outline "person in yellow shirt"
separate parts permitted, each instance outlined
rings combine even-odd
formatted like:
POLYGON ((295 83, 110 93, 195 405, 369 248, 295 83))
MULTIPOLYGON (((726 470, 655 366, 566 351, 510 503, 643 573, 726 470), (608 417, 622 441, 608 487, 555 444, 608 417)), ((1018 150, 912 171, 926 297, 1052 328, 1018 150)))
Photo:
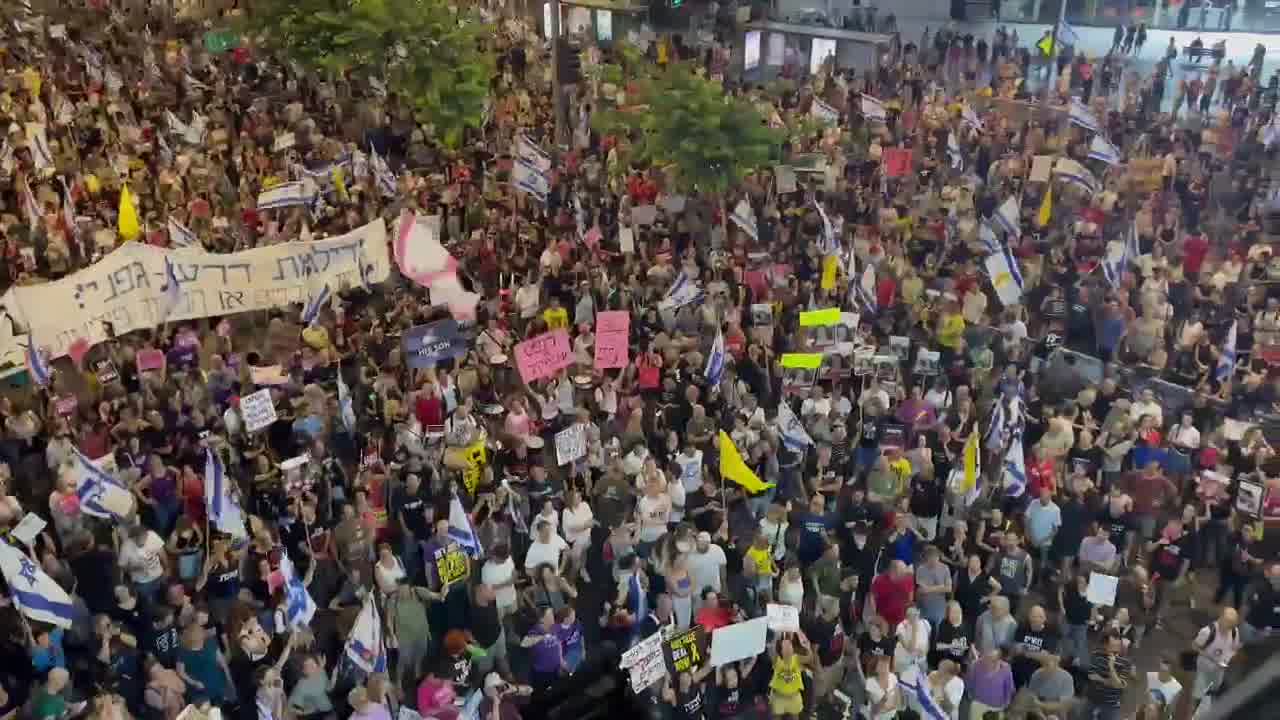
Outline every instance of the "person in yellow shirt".
POLYGON ((773 561, 773 549, 770 543, 770 539, 762 532, 758 532, 752 544, 745 552, 746 563, 753 570, 757 588, 768 591, 772 588, 773 578, 779 573, 773 561))
POLYGON ((814 656, 808 638, 801 632, 789 632, 783 634, 770 649, 770 656, 773 663, 773 673, 770 683, 770 707, 773 717, 778 718, 789 717, 798 719, 804 712, 802 669, 813 664, 814 656), (804 653, 796 653, 795 646, 798 642, 804 653))
POLYGON ((966 324, 959 302, 952 301, 947 303, 946 307, 942 310, 937 327, 937 339, 944 351, 950 358, 942 358, 943 367, 949 366, 950 359, 962 350, 963 336, 966 324))
POLYGON ((561 304, 560 298, 552 295, 550 307, 543 312, 543 318, 547 325, 549 331, 567 329, 569 325, 569 319, 567 311, 561 304))

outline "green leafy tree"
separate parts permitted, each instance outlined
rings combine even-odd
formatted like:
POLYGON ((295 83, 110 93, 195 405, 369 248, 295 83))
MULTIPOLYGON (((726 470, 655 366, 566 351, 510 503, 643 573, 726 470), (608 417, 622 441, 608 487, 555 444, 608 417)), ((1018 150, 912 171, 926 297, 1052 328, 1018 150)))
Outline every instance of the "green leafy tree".
POLYGON ((352 71, 356 76, 384 79, 389 91, 402 97, 413 109, 418 121, 434 125, 439 139, 448 147, 457 147, 466 127, 479 127, 483 120, 495 59, 483 47, 494 28, 483 23, 469 4, 456 7, 443 0, 255 0, 246 21, 252 32, 260 34, 267 46, 311 69, 338 72, 352 71))
POLYGON ((723 205, 724 195, 749 173, 771 163, 782 138, 780 133, 770 128, 756 106, 745 99, 726 96, 721 85, 696 75, 688 64, 673 64, 665 69, 635 78, 630 82, 626 106, 597 114, 594 122, 598 131, 627 138, 630 145, 622 160, 626 163, 648 164, 673 169, 676 187, 686 193, 713 193, 723 205))

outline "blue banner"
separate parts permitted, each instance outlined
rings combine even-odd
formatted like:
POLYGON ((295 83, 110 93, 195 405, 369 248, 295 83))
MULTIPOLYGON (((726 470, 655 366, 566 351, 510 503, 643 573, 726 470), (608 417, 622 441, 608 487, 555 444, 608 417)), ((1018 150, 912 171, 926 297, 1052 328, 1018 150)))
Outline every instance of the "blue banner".
POLYGON ((402 341, 408 365, 416 369, 434 367, 450 359, 457 359, 465 356, 468 350, 468 340, 460 331, 458 324, 454 319, 447 319, 411 328, 403 334, 402 341))

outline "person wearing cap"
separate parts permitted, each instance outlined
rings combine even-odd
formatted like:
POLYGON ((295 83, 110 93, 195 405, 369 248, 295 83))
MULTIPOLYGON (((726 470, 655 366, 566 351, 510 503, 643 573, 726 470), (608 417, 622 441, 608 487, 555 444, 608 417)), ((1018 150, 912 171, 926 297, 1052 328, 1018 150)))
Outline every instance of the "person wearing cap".
POLYGON ((487 720, 523 720, 519 703, 533 695, 533 688, 528 685, 510 683, 496 672, 490 672, 485 677, 483 684, 483 697, 478 708, 477 717, 487 720))

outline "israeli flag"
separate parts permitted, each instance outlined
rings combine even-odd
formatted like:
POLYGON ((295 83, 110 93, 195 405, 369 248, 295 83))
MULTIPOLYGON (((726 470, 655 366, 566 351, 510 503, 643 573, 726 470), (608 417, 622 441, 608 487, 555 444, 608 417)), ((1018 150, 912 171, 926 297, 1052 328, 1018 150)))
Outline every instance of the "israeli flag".
POLYGON ((1003 446, 1004 433, 1006 420, 1005 398, 1001 395, 996 398, 989 421, 987 430, 982 440, 984 446, 990 448, 997 448, 1003 446))
POLYGON ((933 697, 928 684, 928 679, 917 666, 913 666, 899 674, 899 683, 904 691, 910 705, 920 708, 922 717, 926 720, 950 720, 950 717, 933 697))
POLYGON ((469 557, 474 559, 483 557, 484 549, 468 515, 462 505, 459 498, 456 494, 451 498, 449 514, 449 535, 469 557))
POLYGON ((23 615, 33 620, 66 629, 71 627, 76 613, 71 597, 29 557, 21 551, 6 542, 0 542, 0 569, 6 580, 14 603, 23 615))
POLYGON ((955 133, 952 130, 948 135, 947 151, 952 169, 961 170, 963 167, 963 156, 955 133))
POLYGON ((132 515, 136 503, 130 490, 122 485, 97 462, 89 458, 73 447, 72 454, 64 471, 74 482, 81 509, 85 514, 118 522, 132 515))
POLYGON ((662 309, 674 310, 696 301, 701 298, 703 293, 696 283, 690 280, 686 272, 682 270, 676 278, 664 299, 659 303, 662 309))
POLYGON ((1076 160, 1064 157, 1058 159, 1052 171, 1055 176, 1069 184, 1076 185, 1092 195, 1099 191, 1099 183, 1091 172, 1076 160))
POLYGON ((258 197, 257 210, 268 210, 311 205, 319 194, 318 189, 314 182, 299 181, 280 184, 268 190, 263 191, 258 197))
POLYGON ((1123 241, 1113 241, 1108 244, 1107 253, 1102 262, 1102 268, 1105 279, 1112 288, 1118 287, 1129 264, 1138 254, 1136 219, 1131 225, 1129 231, 1123 241))
POLYGON ((838 122, 839 114, 837 110, 823 101, 815 97, 811 107, 811 116, 820 122, 830 124, 834 124, 838 122))
POLYGON ((1024 288, 1024 282, 1016 259, 1010 251, 1007 245, 1002 245, 1000 252, 993 253, 986 258, 984 263, 992 284, 999 298, 1004 306, 1009 307, 1019 304, 1024 288))
POLYGON ((25 355, 26 365, 33 383, 41 387, 46 387, 52 382, 52 369, 45 355, 36 343, 33 335, 29 335, 25 355))
POLYGON ((753 208, 744 196, 737 204, 731 213, 730 219, 744 231, 751 238, 758 241, 758 229, 756 217, 753 208))
POLYGON ((726 356, 723 332, 718 329, 708 356, 704 374, 710 387, 715 387, 720 384, 726 364, 726 356))
POLYGON ((991 218, 1006 234, 1017 236, 1020 232, 1020 206, 1019 197, 1011 195, 1003 204, 999 206, 991 218))
POLYGON ((813 440, 786 401, 779 403, 776 421, 780 436, 784 444, 794 452, 803 452, 806 447, 814 444, 813 440))
POLYGON ((381 620, 374 599, 372 592, 366 594, 359 614, 344 647, 344 653, 356 666, 367 673, 385 672, 387 667, 387 656, 383 639, 381 620))
POLYGON ((1006 493, 1010 497, 1020 497, 1025 493, 1027 481, 1022 439, 1022 433, 1018 432, 1013 435, 1002 464, 1002 478, 1006 493))
POLYGON ((544 174, 550 172, 552 165, 550 156, 545 153, 534 143, 521 132, 516 138, 516 157, 544 174))
POLYGON ((304 582, 303 578, 299 577, 294 566, 289 557, 287 551, 282 551, 279 568, 284 583, 285 597, 285 618, 290 628, 304 627, 310 624, 316 612, 317 607, 304 582))
POLYGON ((247 537, 243 512, 231 494, 231 482, 226 476, 224 466, 220 457, 210 449, 206 449, 206 464, 204 484, 205 498, 210 522, 220 530, 238 538, 247 537))
POLYGON ((163 293, 160 320, 167 323, 168 318, 176 311, 181 302, 182 294, 180 283, 176 275, 175 267, 172 261, 165 257, 165 283, 162 289, 163 293))
POLYGON ((1222 383, 1226 382, 1231 379, 1235 371, 1237 356, 1237 323, 1233 321, 1221 352, 1215 372, 1215 379, 1222 383))
POLYGON ((1092 111, 1077 98, 1072 98, 1069 105, 1069 119, 1072 124, 1076 124, 1091 132, 1097 133, 1100 132, 1100 123, 1094 115, 1092 111))
POLYGON ((397 193, 397 181, 385 159, 380 156, 371 144, 369 164, 373 172, 378 187, 383 196, 390 198, 395 197, 397 193))
POLYGON ((321 288, 319 292, 312 295, 303 309, 301 315, 301 322, 305 325, 310 326, 317 323, 321 312, 330 299, 331 290, 327 282, 321 288))
POLYGON ((840 248, 834 227, 823 206, 815 201, 815 206, 822 223, 823 240, 821 255, 825 256, 838 254, 840 248))
POLYGON ((978 230, 978 238, 988 253, 998 252, 1001 248, 1001 244, 994 231, 987 222, 984 221, 979 223, 978 230))
POLYGON ((1101 135, 1095 135, 1093 139, 1087 156, 1091 159, 1099 160, 1111 166, 1119 164, 1121 160, 1121 156, 1118 149, 1101 135))
POLYGON ((41 123, 27 123, 25 128, 27 144, 35 169, 39 172, 53 168, 55 163, 48 143, 46 126, 41 123))
POLYGON ((1280 142, 1280 114, 1273 118, 1272 122, 1265 127, 1262 132, 1262 142, 1265 147, 1270 147, 1280 142))
POLYGON ((530 164, 518 156, 513 162, 511 179, 517 190, 534 197, 545 204, 550 191, 549 181, 545 174, 535 166, 530 164))
MULTIPOLYGON (((628 608, 633 610, 633 616, 642 619, 648 616, 647 594, 641 582, 640 574, 639 570, 633 570, 628 580, 628 608)), ((639 624, 638 622, 635 627, 638 631, 639 624)))
POLYGON ((863 114, 867 119, 880 122, 887 122, 887 113, 883 103, 878 99, 865 93, 861 95, 861 109, 863 114))
POLYGON ((40 231, 43 225, 42 220, 42 207, 35 197, 25 177, 22 182, 23 200, 27 216, 27 223, 33 233, 40 231))
POLYGON ((171 245, 176 248, 195 247, 199 247, 200 243, 195 233, 171 216, 168 219, 168 232, 171 245))
POLYGON ((349 433, 355 433, 357 424, 352 402, 351 394, 340 370, 337 374, 338 401, 342 421, 344 426, 349 433))
POLYGON ((506 490, 507 502, 507 509, 508 514, 511 519, 513 528, 523 534, 527 535, 529 531, 528 524, 523 512, 515 500, 515 493, 508 479, 504 477, 500 485, 506 490))
POLYGON ((71 240, 79 242, 79 230, 75 215, 75 205, 70 192, 70 188, 64 176, 60 180, 63 186, 63 204, 62 209, 64 222, 71 240))
POLYGON ((868 262, 857 285, 857 292, 859 298, 863 304, 872 315, 877 314, 879 309, 876 292, 876 274, 874 265, 868 262))
POLYGON ((1080 45, 1080 38, 1076 30, 1064 20, 1060 25, 1058 31, 1058 40, 1062 43, 1069 45, 1076 46, 1080 45))

